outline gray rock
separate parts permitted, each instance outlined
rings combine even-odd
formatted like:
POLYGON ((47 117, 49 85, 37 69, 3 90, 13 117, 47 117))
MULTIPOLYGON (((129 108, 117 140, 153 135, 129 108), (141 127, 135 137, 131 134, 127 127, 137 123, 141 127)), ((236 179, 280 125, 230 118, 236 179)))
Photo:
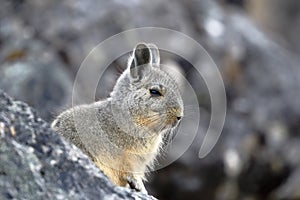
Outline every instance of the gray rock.
POLYGON ((89 159, 79 150, 75 146, 68 143, 62 139, 60 135, 54 132, 45 121, 38 117, 36 113, 29 107, 25 103, 14 101, 0 90, 0 184, 0 199, 100 199, 154 199, 153 197, 139 193, 134 192, 126 188, 115 187, 89 159))
MULTIPOLYGON (((44 1, 35 0, 24 3, 21 8, 19 14, 21 18, 25 19, 27 23, 37 31, 42 39, 52 44, 56 49, 60 49, 66 56, 70 62, 73 69, 77 70, 85 56, 97 45, 104 40, 120 32, 137 27, 162 27, 169 28, 188 33, 191 31, 189 24, 185 21, 184 10, 177 1, 166 1, 154 0, 150 2, 146 1, 138 1, 132 0, 124 2, 119 0, 108 1, 100 0, 90 0, 84 1, 76 0, 72 1, 62 0, 44 1), (47 28, 44 27, 47 23, 47 28)), ((113 48, 106 51, 113 51, 113 48)))
POLYGON ((14 4, 11 2, 5 1, 0 11, 3 16, 0 20, 0 61, 1 65, 0 70, 0 88, 11 96, 27 103, 36 109, 41 117, 46 120, 49 121, 53 119, 53 114, 57 114, 62 108, 70 104, 72 85, 71 77, 64 62, 60 58, 55 49, 54 49, 46 43, 38 38, 33 28, 27 25, 22 18, 11 14, 16 12, 21 6, 20 4, 14 4))
POLYGON ((39 115, 45 120, 50 121, 53 119, 53 114, 57 113, 71 101, 71 96, 72 86, 70 78, 65 71, 59 64, 52 62, 45 64, 39 61, 28 61, 9 63, 5 63, 0 70, 0 88, 11 96, 27 103, 36 109, 39 115))

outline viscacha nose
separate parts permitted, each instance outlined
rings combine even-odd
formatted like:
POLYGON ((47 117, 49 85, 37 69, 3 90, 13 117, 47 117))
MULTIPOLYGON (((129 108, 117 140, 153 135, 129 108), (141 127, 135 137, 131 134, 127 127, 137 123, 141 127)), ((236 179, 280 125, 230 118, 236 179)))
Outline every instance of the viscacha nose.
POLYGON ((181 120, 183 116, 182 109, 180 107, 176 106, 177 107, 171 107, 169 111, 173 118, 173 120, 177 119, 175 120, 179 121, 181 120))

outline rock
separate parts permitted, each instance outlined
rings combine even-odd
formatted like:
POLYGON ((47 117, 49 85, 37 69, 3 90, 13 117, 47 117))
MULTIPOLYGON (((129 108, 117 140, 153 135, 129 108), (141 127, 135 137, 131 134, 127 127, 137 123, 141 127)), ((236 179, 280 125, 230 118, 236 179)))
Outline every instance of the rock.
POLYGON ((68 143, 52 130, 47 123, 37 116, 36 112, 22 102, 14 101, 0 90, 0 184, 0 199, 100 199, 156 199, 152 197, 141 193, 134 192, 126 188, 115 187, 91 161, 78 149, 75 146, 68 143))
POLYGON ((22 4, 13 5, 13 3, 6 2, 1 8, 1 12, 5 15, 0 20, 0 60, 1 64, 0 71, 0 88, 13 97, 27 103, 36 109, 39 115, 45 120, 50 121, 53 119, 53 115, 58 113, 62 108, 70 104, 71 98, 72 84, 70 72, 68 72, 66 64, 62 61, 60 57, 51 46, 38 38, 34 29, 26 24, 23 19, 11 14, 20 8, 22 4))
MULTIPOLYGON (((22 5, 19 14, 21 18, 26 20, 27 23, 37 31, 42 39, 52 44, 55 48, 60 50, 68 59, 73 69, 77 70, 85 57, 94 47, 104 40, 120 32, 137 27, 163 27, 173 29, 187 33, 191 31, 189 24, 185 21, 184 10, 177 1, 164 1, 154 0, 150 2, 138 1, 132 0, 124 2, 117 0, 108 2, 104 0, 90 0, 84 1, 76 0, 74 1, 62 0, 45 1, 33 0, 22 5), (47 23, 47 28, 44 27, 47 23)), ((106 51, 113 51, 113 48, 106 51)))
POLYGON ((49 122, 53 120, 53 114, 57 113, 71 101, 71 96, 72 86, 70 78, 62 66, 54 62, 50 62, 46 64, 39 61, 27 61, 10 63, 5 63, 0 71, 0 76, 4 78, 0 78, 0 88, 13 97, 20 99, 36 109, 39 115, 49 122))
POLYGON ((268 0, 264 1, 254 0, 252 1, 246 1, 246 6, 245 4, 246 9, 249 14, 259 25, 263 27, 270 36, 280 41, 282 45, 287 47, 299 56, 300 50, 300 46, 298 34, 300 30, 299 28, 300 20, 299 8, 300 8, 300 1, 290 0, 283 1, 277 0, 268 0))

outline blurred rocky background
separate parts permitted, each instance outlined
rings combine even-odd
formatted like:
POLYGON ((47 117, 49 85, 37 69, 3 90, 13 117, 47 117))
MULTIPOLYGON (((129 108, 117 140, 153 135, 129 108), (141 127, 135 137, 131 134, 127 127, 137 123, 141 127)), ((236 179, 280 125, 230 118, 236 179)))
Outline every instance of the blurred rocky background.
MULTIPOLYGON (((0 88, 16 99, 24 101, 36 109, 41 116, 49 122, 62 110, 71 106, 71 98, 74 79, 81 62, 96 45, 107 38, 122 31, 138 27, 152 26, 168 28, 185 33, 203 45, 215 61, 223 77, 227 96, 227 114, 224 129, 218 143, 210 154, 202 159, 198 158, 199 148, 210 118, 210 99, 206 90, 188 62, 179 57, 174 60, 182 69, 192 86, 199 91, 198 98, 200 104, 201 118, 199 133, 193 144, 183 156, 171 165, 151 174, 146 186, 151 194, 160 199, 255 200, 293 200, 300 199, 300 43, 299 35, 300 23, 300 0, 187 0, 155 0, 151 1, 131 0, 126 1, 116 0, 109 1, 101 0, 0 0, 0 88)), ((117 76, 124 68, 123 58, 112 63, 112 76, 105 76, 104 90, 99 91, 96 98, 102 98, 107 96, 117 76)), ((200 58, 197 63, 205 65, 200 58)))

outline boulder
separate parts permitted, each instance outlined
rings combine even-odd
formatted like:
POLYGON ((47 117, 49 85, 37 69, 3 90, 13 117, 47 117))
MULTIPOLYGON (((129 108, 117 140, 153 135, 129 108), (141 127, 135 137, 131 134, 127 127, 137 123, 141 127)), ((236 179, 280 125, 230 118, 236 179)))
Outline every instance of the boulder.
POLYGON ((25 103, 13 100, 7 95, 0 90, 0 184, 0 199, 155 199, 153 197, 124 188, 114 186, 102 172, 78 149, 73 145, 66 142, 58 133, 54 132, 46 122, 37 116, 36 112, 25 103))

